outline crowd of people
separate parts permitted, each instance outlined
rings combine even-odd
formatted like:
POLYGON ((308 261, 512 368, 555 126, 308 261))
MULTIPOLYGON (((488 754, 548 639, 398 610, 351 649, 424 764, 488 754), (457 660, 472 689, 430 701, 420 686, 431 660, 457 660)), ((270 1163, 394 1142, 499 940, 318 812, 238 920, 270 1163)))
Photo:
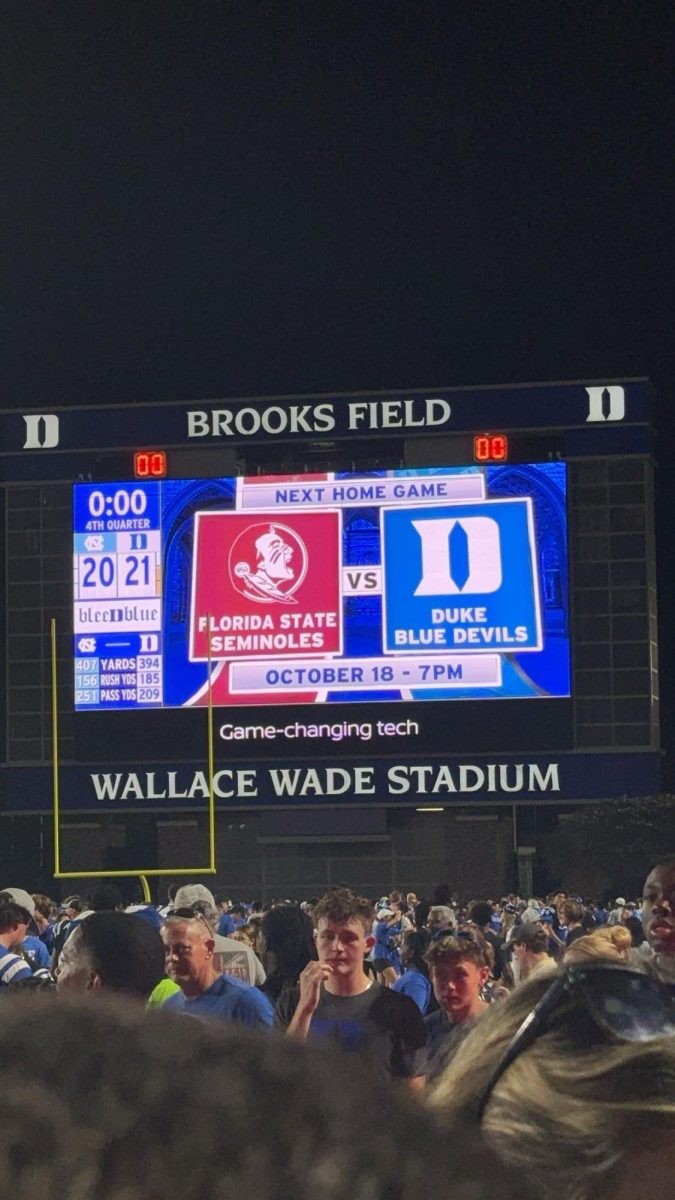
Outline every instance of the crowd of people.
POLYGON ((6 1125, 22 1146, 15 1109, 40 1092, 44 1109, 71 1110, 77 1130, 95 1128, 96 1136, 73 1138, 85 1183, 63 1188, 61 1151, 39 1177, 27 1151, 0 1155, 0 1196, 35 1198, 38 1175, 45 1196, 139 1198, 309 1195, 310 1179, 326 1197, 403 1197, 423 1188, 429 1196, 492 1196, 496 1180, 503 1195, 550 1196, 557 1200, 620 1200, 648 1180, 650 1200, 665 1200, 675 1162, 668 1135, 675 1104, 675 861, 664 861, 649 871, 642 898, 605 905, 560 891, 545 898, 511 896, 466 902, 442 886, 430 900, 395 890, 373 902, 340 885, 309 902, 240 903, 197 882, 170 888, 166 905, 124 904, 117 886, 107 883, 59 902, 14 886, 0 891, 0 1071, 6 1125), (190 1115, 183 1133, 191 1159, 205 1143, 205 1132, 223 1122, 222 1161, 210 1149, 189 1187, 180 1154, 164 1159, 162 1139, 176 1123, 175 1106, 207 1112, 201 1127, 190 1115), (133 1158, 133 1130, 141 1123, 158 1141, 133 1158), (25 1045, 39 1028, 42 1055, 25 1045), (124 1114, 109 1115, 115 1091, 124 1107, 124 1114), (107 1102, 89 1096, 100 1087, 107 1102))

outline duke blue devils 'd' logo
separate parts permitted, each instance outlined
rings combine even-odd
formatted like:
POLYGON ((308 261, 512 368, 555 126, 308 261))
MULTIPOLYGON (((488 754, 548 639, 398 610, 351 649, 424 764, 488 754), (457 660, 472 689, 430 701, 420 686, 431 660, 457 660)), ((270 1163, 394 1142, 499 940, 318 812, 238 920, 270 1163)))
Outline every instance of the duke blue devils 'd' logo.
POLYGON ((589 412, 585 422, 622 421, 625 417, 625 390, 622 386, 614 385, 606 386, 590 386, 586 388, 589 404, 589 412))
POLYGON ((499 525, 491 517, 467 516, 460 519, 434 519, 413 521, 412 526, 420 537, 422 577, 413 594, 417 596, 487 593, 497 592, 503 582, 499 525))
POLYGON ((22 416, 25 423, 25 437, 23 448, 32 450, 53 448, 59 445, 59 417, 55 414, 28 414, 22 416))

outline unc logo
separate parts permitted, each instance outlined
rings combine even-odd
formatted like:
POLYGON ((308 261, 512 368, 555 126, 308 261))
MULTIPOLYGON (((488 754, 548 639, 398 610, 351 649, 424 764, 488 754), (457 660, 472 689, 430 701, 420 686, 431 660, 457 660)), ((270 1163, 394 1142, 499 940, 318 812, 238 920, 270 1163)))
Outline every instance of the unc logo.
POLYGON ((422 578, 413 594, 417 596, 487 593, 496 592, 502 585, 502 571, 499 524, 491 518, 478 516, 455 519, 443 518, 413 521, 412 525, 421 539, 422 578))
POLYGON ((308 564, 308 556, 305 544, 296 532, 287 526, 275 522, 248 526, 235 540, 231 547, 228 560, 229 575, 233 588, 248 599, 260 603, 293 605, 297 603, 293 596, 305 577, 308 564))
POLYGON ((585 422, 621 421, 625 416, 625 391, 623 387, 618 385, 596 386, 586 388, 589 402, 589 412, 585 422))
POLYGON ((26 426, 26 434, 23 448, 32 450, 53 448, 59 445, 59 417, 54 414, 47 414, 41 415, 29 414, 22 416, 26 426))

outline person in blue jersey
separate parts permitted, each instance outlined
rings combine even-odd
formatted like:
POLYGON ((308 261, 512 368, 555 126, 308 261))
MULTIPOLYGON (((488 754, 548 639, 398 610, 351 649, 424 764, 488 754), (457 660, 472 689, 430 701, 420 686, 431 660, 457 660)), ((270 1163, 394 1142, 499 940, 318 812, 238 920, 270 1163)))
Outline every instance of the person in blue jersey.
POLYGON ((245 926, 247 922, 247 913, 244 905, 238 904, 231 907, 229 916, 231 916, 235 932, 245 926))
POLYGON ((56 919, 58 906, 55 901, 43 893, 33 893, 32 897, 35 907, 35 914, 34 918, 37 930, 37 935, 51 956, 53 931, 56 919))
POLYGON ((156 907, 149 903, 144 902, 127 905, 124 911, 130 915, 135 915, 150 925, 159 932, 161 928, 163 919, 156 907))
POLYGON ((201 914, 177 911, 166 919, 162 931, 165 953, 166 974, 182 989, 164 1003, 165 1010, 178 1011, 202 1018, 239 1022, 253 1028, 267 1028, 273 1024, 273 1009, 268 999, 257 989, 220 972, 214 962, 215 941, 211 926, 201 914))
POLYGON ((39 928, 36 921, 36 908, 34 899, 30 893, 20 888, 4 888, 0 894, 0 901, 9 901, 18 904, 29 919, 27 934, 19 945, 15 947, 28 964, 32 971, 39 970, 48 970, 50 965, 50 956, 49 952, 39 936, 39 928))
POLYGON ((235 932, 235 922, 231 912, 232 904, 231 898, 225 892, 216 892, 214 896, 215 904, 219 914, 217 932, 220 936, 229 937, 235 932))
POLYGON ((17 951, 27 933, 30 922, 30 915, 27 909, 10 898, 0 899, 0 988, 5 987, 19 980, 30 978, 33 973, 31 967, 17 951))
POLYGON ((71 922, 85 910, 85 905, 81 897, 72 895, 63 900, 58 907, 55 921, 51 931, 51 962, 52 970, 56 967, 61 950, 70 931, 71 922))
POLYGON ((379 907, 371 930, 375 940, 372 951, 372 963, 377 979, 386 986, 391 986, 400 974, 401 965, 399 951, 399 944, 402 931, 402 915, 399 908, 379 907))
POLYGON ((400 952, 400 956, 403 973, 391 986, 393 991, 406 995, 414 1000, 424 1017, 428 1012, 432 997, 432 988, 424 956, 429 948, 430 936, 426 930, 404 932, 400 952))

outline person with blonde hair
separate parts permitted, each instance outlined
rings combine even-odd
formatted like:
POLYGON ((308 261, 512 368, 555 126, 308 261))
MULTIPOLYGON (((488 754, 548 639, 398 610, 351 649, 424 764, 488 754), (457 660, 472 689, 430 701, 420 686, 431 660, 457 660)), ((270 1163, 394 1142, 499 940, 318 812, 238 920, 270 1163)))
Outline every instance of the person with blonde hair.
POLYGON ((648 1193, 651 1200, 669 1200, 675 1158, 675 1001, 669 989, 657 979, 611 962, 588 962, 561 968, 554 979, 539 974, 522 984, 508 999, 488 1010, 460 1047, 431 1094, 431 1104, 452 1129, 472 1120, 479 1126, 485 1142, 508 1168, 514 1168, 545 1200, 617 1200, 648 1193), (643 1187, 645 1173, 649 1175, 650 1189, 643 1187))
POLYGON ((630 933, 624 926, 604 926, 576 940, 567 949, 563 961, 565 965, 603 960, 626 965, 631 964, 631 953, 632 941, 630 933))

